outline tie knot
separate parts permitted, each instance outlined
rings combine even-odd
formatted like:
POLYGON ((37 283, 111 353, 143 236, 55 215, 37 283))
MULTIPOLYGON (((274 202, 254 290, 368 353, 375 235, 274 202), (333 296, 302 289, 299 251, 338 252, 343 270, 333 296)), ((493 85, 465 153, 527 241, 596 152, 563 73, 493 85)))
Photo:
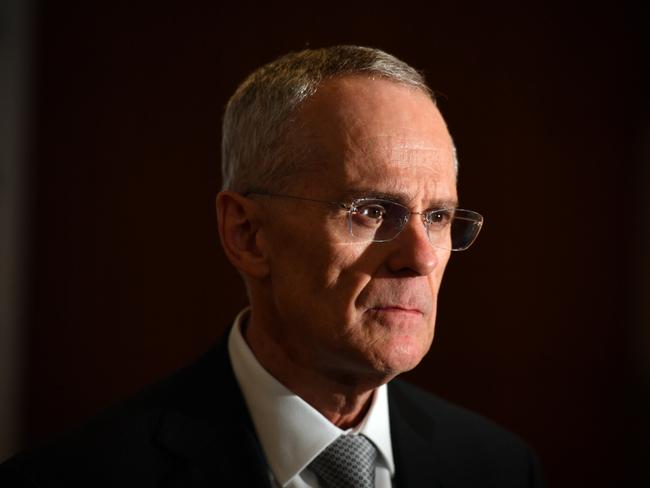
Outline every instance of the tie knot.
POLYGON ((374 446, 364 435, 342 435, 331 444, 318 456, 312 462, 309 467, 317 476, 325 488, 373 488, 375 463, 377 452, 374 446))

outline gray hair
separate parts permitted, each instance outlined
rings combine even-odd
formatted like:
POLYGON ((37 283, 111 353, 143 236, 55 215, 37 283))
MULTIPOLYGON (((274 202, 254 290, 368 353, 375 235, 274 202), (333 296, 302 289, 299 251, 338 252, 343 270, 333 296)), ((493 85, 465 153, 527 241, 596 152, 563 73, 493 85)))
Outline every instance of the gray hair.
POLYGON ((291 132, 302 128, 295 115, 299 106, 316 92, 322 83, 333 78, 351 75, 362 75, 386 79, 418 89, 427 94, 435 102, 433 92, 428 88, 422 75, 406 63, 389 54, 377 49, 355 46, 337 46, 328 48, 290 53, 256 70, 240 85, 227 104, 223 121, 222 142, 222 166, 223 188, 243 193, 256 190, 279 190, 284 181, 298 172, 301 164, 310 150, 307 144, 291 144, 291 132))

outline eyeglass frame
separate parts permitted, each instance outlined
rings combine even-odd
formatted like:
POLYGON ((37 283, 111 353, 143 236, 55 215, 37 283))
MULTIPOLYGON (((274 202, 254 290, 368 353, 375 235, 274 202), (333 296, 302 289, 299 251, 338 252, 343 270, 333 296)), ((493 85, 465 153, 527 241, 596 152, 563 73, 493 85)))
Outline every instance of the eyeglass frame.
POLYGON ((430 232, 431 222, 426 222, 426 215, 445 210, 452 210, 455 215, 458 211, 467 212, 478 218, 470 221, 474 223, 476 229, 475 234, 464 247, 456 249, 452 248, 446 250, 457 252, 466 250, 471 246, 478 236, 482 227, 485 218, 477 212, 465 209, 453 207, 449 207, 433 208, 418 212, 413 212, 405 205, 396 201, 385 198, 373 197, 363 197, 355 199, 349 203, 317 199, 284 194, 280 194, 258 191, 249 191, 242 194, 245 198, 251 195, 255 195, 321 203, 334 206, 347 212, 348 228, 349 233, 353 237, 362 238, 353 234, 352 225, 353 227, 352 215, 356 210, 356 206, 359 202, 368 201, 372 201, 385 202, 405 208, 408 212, 395 235, 388 239, 371 239, 363 242, 371 242, 375 243, 390 242, 399 236, 406 226, 412 215, 420 215, 427 234, 427 237, 432 245, 436 245, 431 241, 430 232))

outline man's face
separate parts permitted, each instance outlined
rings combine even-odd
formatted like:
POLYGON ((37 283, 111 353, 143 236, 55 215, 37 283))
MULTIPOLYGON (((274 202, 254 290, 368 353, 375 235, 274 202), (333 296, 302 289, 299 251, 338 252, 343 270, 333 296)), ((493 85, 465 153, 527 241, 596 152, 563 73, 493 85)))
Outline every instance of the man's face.
MULTIPOLYGON (((431 246, 419 215, 413 215, 404 229, 393 241, 378 243, 360 242, 349 234, 346 211, 317 203, 286 199, 264 198, 265 216, 260 238, 267 246, 271 273, 264 284, 272 337, 294 364, 352 384, 362 378, 387 380, 416 366, 429 349, 433 338, 438 290, 450 252, 431 246)), ((349 203, 358 198, 378 195, 401 202, 415 212, 457 203, 456 180, 452 142, 440 113, 428 97, 420 91, 388 81, 363 77, 347 77, 326 82, 300 110, 299 117, 305 128, 305 137, 315 148, 314 168, 285 192, 294 196, 349 203)))

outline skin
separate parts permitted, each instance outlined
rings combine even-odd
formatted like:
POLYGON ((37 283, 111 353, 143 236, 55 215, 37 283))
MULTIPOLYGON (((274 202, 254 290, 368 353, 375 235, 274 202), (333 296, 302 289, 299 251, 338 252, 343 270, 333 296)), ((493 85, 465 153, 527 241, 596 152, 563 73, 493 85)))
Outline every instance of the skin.
MULTIPOLYGON (((286 199, 253 196, 247 198, 229 191, 218 196, 219 228, 226 255, 246 279, 252 311, 244 336, 262 366, 291 390, 302 397, 336 425, 345 428, 356 425, 366 414, 374 389, 416 366, 429 349, 434 335, 438 290, 451 252, 432 247, 419 215, 413 215, 400 235, 385 243, 361 243, 349 235, 345 212, 326 205, 286 199)), ((298 114, 309 133, 300 135, 316 147, 314 164, 294 182, 286 194, 326 200, 347 202, 367 194, 382 193, 407 205, 414 212, 458 203, 452 144, 446 125, 434 103, 421 91, 385 80, 356 76, 335 79, 324 83, 298 114)))

